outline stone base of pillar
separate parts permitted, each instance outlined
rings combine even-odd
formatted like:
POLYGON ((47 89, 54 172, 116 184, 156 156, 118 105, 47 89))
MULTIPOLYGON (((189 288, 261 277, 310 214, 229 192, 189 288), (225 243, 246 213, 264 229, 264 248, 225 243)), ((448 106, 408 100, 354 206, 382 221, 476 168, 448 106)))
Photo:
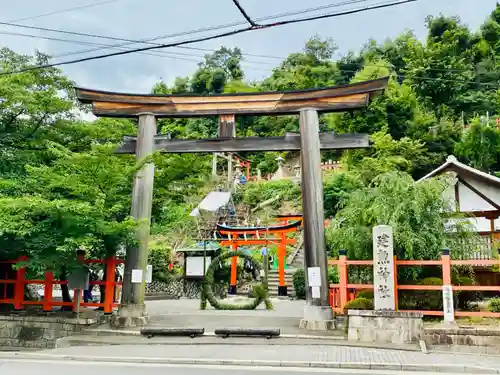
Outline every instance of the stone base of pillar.
POLYGON ((237 291, 237 289, 236 285, 230 285, 228 290, 228 294, 231 295, 236 295, 237 291))
POLYGON ((141 327, 145 326, 148 322, 148 318, 147 313, 145 309, 145 305, 131 305, 121 306, 119 310, 111 316, 110 323, 111 328, 128 328, 141 327))
POLYGON ((333 316, 333 312, 330 306, 322 306, 306 305, 304 309, 304 318, 300 321, 299 328, 307 330, 316 331, 327 331, 336 329, 336 323, 333 316))
POLYGON ((278 296, 283 297, 288 295, 287 292, 287 287, 286 285, 284 286, 278 286, 278 296))

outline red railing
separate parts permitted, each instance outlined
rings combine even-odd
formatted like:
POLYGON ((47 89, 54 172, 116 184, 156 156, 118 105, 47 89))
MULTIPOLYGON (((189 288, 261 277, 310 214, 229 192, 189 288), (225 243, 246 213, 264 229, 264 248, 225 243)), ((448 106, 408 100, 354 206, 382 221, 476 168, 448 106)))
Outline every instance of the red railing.
MULTIPOLYGON (((442 291, 444 285, 451 285, 453 291, 483 291, 500 292, 500 286, 462 285, 452 285, 451 275, 451 266, 456 265, 485 266, 500 266, 500 259, 486 260, 452 260, 448 252, 444 252, 439 260, 398 260, 394 256, 394 273, 396 310, 403 311, 420 311, 429 316, 440 316, 444 315, 444 311, 420 310, 398 310, 398 291, 402 290, 425 291, 442 291), (397 276, 397 271, 399 266, 440 266, 442 269, 442 285, 398 285, 397 276)), ((350 301, 356 298, 357 293, 362 290, 373 290, 373 284, 350 284, 348 281, 348 266, 369 266, 373 267, 373 260, 349 260, 343 251, 338 260, 329 260, 329 266, 338 266, 339 284, 330 284, 330 290, 329 295, 331 308, 338 314, 344 314, 344 306, 350 301)), ((455 316, 467 316, 500 317, 500 313, 496 313, 484 311, 454 311, 455 316)))
MULTIPOLYGON (((72 302, 57 301, 53 300, 53 289, 54 285, 64 285, 68 284, 68 280, 59 280, 55 279, 53 272, 45 272, 44 279, 30 280, 26 280, 26 267, 20 267, 15 272, 15 279, 7 279, 9 272, 5 272, 4 279, 0 279, 0 285, 4 285, 4 292, 0 299, 0 304, 12 304, 16 310, 21 310, 28 305, 41 305, 44 311, 52 311, 53 307, 58 307, 62 306, 71 307, 76 310, 76 299, 74 295, 72 302), (26 285, 34 285, 32 284, 44 285, 44 295, 42 300, 25 300, 24 290, 26 285), (7 298, 9 284, 14 284, 13 298, 7 298)), ((84 260, 84 264, 105 264, 106 281, 90 281, 88 285, 104 285, 104 303, 89 302, 85 302, 81 299, 80 306, 85 307, 95 307, 102 308, 105 313, 111 313, 114 307, 118 307, 119 303, 114 303, 115 287, 123 285, 121 281, 115 281, 116 266, 124 261, 115 257, 111 257, 105 260, 84 260)), ((0 262, 4 264, 15 264, 26 261, 28 257, 22 257, 17 260, 0 262)), ((83 293, 80 289, 79 293, 83 293)))

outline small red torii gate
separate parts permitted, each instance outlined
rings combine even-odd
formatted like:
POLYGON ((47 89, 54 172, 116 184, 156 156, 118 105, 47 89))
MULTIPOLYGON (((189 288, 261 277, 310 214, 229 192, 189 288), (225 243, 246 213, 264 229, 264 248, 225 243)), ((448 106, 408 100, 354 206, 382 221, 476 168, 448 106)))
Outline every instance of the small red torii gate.
MULTIPOLYGON (((228 239, 220 241, 221 246, 230 246, 233 251, 236 251, 240 246, 278 244, 278 249, 277 257, 278 259, 278 271, 279 277, 278 296, 288 296, 284 270, 286 253, 286 246, 289 244, 296 244, 296 239, 288 237, 288 234, 295 232, 301 227, 302 218, 290 224, 281 225, 269 227, 231 227, 218 224, 217 227, 218 232, 222 235, 228 236, 228 239), (265 235, 265 238, 260 238, 261 233, 265 235), (268 237, 270 234, 278 236, 276 237, 268 237), (247 236, 251 236, 250 240, 247 236)), ((229 292, 230 295, 235 295, 237 290, 237 267, 238 257, 234 256, 232 259, 229 292)))
MULTIPOLYGON (((279 215, 274 219, 281 225, 270 227, 230 227, 222 225, 218 225, 218 232, 223 235, 229 238, 220 241, 220 246, 229 246, 234 252, 241 246, 246 246, 257 245, 264 246, 270 244, 274 244, 278 245, 278 250, 277 254, 278 262, 278 273, 279 279, 278 296, 287 296, 288 292, 285 277, 285 269, 286 245, 295 245, 297 242, 295 238, 289 238, 287 234, 297 232, 302 226, 302 214, 291 214, 289 215, 279 215), (269 234, 278 235, 277 237, 267 237, 269 234), (260 238, 260 234, 265 234, 266 238, 260 238), (243 238, 239 237, 243 234, 243 238)), ((237 267, 238 257, 232 257, 229 294, 236 295, 237 273, 237 267)), ((325 219, 325 227, 329 224, 325 219)))

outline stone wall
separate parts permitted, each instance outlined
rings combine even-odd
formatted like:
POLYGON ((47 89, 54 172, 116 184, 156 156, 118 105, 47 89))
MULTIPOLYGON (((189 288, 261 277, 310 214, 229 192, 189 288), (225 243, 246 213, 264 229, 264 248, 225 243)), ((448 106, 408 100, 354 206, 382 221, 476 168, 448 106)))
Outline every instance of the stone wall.
POLYGON ((0 316, 0 347, 48 348, 54 348, 57 339, 75 334, 81 332, 87 328, 98 324, 98 318, 79 318, 81 319, 63 317, 47 316, 5 315, 7 316, 0 316))
POLYGON ((401 344, 419 342, 423 336, 423 314, 419 312, 380 311, 360 310, 348 310, 348 340, 362 342, 401 344))
MULTIPOLYGON (((182 298, 197 299, 201 298, 202 282, 201 280, 172 279, 171 281, 167 282, 154 281, 146 286, 146 292, 148 295, 161 294, 164 299, 177 299, 182 298)), ((227 286, 223 284, 214 286, 215 292, 218 297, 225 297, 227 293, 227 286)))
POLYGON ((424 334, 424 339, 427 345, 434 349, 441 350, 449 350, 455 352, 473 352, 485 354, 500 354, 500 328, 463 327, 452 325, 451 326, 431 327, 426 328, 424 334))

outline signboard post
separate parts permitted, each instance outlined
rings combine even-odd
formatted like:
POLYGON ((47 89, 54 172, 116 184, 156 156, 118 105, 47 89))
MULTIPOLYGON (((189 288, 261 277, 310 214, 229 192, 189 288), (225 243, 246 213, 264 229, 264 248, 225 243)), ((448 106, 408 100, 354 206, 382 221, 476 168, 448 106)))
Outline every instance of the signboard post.
POLYGON ((146 282, 147 284, 151 284, 152 283, 152 279, 153 269, 152 265, 147 265, 146 274, 146 282))
POLYGON ((453 295, 452 286, 450 285, 443 285, 442 288, 443 301, 444 321, 446 323, 453 323, 454 321, 454 306, 453 295))

